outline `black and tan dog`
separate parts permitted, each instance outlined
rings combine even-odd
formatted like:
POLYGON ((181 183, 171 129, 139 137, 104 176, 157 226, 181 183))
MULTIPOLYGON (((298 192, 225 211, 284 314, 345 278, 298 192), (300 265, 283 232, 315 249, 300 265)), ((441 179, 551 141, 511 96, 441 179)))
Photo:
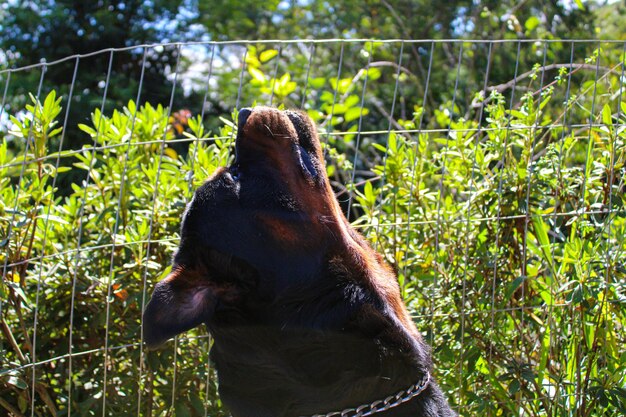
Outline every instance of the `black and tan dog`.
POLYGON ((220 169, 196 192, 183 217, 180 246, 170 275, 157 284, 143 317, 144 340, 151 348, 178 334, 205 322, 215 341, 211 354, 219 377, 219 392, 223 402, 235 417, 292 417, 316 415, 436 417, 454 415, 430 373, 432 364, 428 347, 422 340, 401 299, 397 280, 388 265, 347 222, 330 187, 315 127, 305 114, 262 107, 240 111, 235 161, 231 167, 220 169))

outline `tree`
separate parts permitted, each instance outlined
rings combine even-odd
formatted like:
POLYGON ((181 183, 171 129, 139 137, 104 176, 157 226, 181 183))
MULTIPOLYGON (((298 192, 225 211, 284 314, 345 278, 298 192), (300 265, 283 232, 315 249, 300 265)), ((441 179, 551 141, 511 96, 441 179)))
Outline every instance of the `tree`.
MULTIPOLYGON (((185 0, 157 0, 149 3, 135 0, 102 0, 91 2, 72 0, 31 0, 11 2, 4 5, 4 18, 0 24, 0 50, 5 51, 7 67, 16 68, 45 61, 50 62, 76 54, 88 54, 102 49, 115 48, 185 39, 193 34, 187 32, 185 15, 178 13, 185 0)), ((137 97, 145 50, 138 48, 113 54, 103 53, 83 58, 48 67, 43 77, 41 96, 51 89, 66 86, 58 93, 67 99, 76 64, 79 68, 74 85, 71 116, 67 126, 76 126, 76 122, 84 122, 94 107, 100 107, 106 85, 114 86, 107 91, 107 108, 116 108, 137 97), (106 82, 109 59, 111 67, 108 83, 106 82)), ((176 47, 166 47, 159 49, 147 49, 145 55, 144 86, 140 101, 169 104, 171 84, 166 76, 174 71, 178 52, 176 47)), ((14 72, 9 83, 9 108, 21 108, 28 99, 27 92, 38 93, 41 71, 14 72)), ((68 135, 70 148, 79 145, 72 140, 78 135, 68 135)), ((2 89, 7 78, 3 77, 2 89)))

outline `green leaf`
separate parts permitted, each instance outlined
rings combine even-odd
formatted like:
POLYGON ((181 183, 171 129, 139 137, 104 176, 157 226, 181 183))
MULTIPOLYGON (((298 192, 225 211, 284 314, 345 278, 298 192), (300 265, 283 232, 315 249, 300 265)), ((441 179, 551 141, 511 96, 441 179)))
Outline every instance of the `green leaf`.
POLYGON ((374 203, 375 203, 376 197, 373 191, 373 187, 370 181, 367 181, 364 187, 364 196, 366 200, 370 205, 374 203))
POLYGON ((368 114, 369 112, 370 111, 366 108, 357 107, 353 107, 349 109, 346 112, 344 117, 346 122, 350 122, 368 114))
POLYGON ((96 135, 96 131, 94 129, 87 125, 83 124, 78 124, 78 128, 84 132, 88 134, 93 137, 96 135))
POLYGON ((9 376, 6 382, 10 385, 12 385, 19 389, 27 389, 28 385, 20 378, 12 375, 13 376, 9 376))
POLYGON ((345 99, 343 104, 348 108, 355 106, 359 103, 360 99, 358 95, 354 94, 352 94, 345 99))
POLYGON ((368 69, 367 74, 368 78, 370 81, 374 81, 380 78, 382 73, 381 74, 381 70, 378 68, 372 67, 368 69))
POLYGON ((189 400, 193 408, 198 415, 204 415, 205 408, 203 402, 195 393, 191 392, 189 394, 189 400))
POLYGON ((611 109, 608 103, 606 104, 605 104, 602 110, 602 121, 605 125, 610 126, 608 127, 613 126, 612 113, 611 109))
POLYGON ((508 389, 509 394, 512 395, 516 394, 520 389, 521 385, 519 381, 520 380, 515 379, 510 382, 508 389))
POLYGON ((247 68, 250 74, 251 74, 254 79, 261 83, 265 83, 266 82, 266 78, 263 72, 260 70, 254 67, 251 66, 247 68))
POLYGON ((541 247, 542 253, 545 258, 552 264, 552 260, 550 248, 550 241, 548 237, 548 228, 542 217, 538 215, 534 215, 532 218, 533 228, 537 239, 541 247))
POLYGON ((55 136, 60 133, 63 129, 64 128, 60 127, 56 129, 55 129, 50 132, 49 131, 48 137, 51 138, 55 136))
POLYGON ((50 214, 47 217, 48 221, 50 221, 62 224, 68 225, 69 223, 67 220, 59 216, 50 214))
POLYGON ((183 401, 176 401, 174 406, 175 412, 175 416, 178 417, 191 417, 191 414, 188 407, 187 406, 183 401))
MULTIPOLYGON (((320 89, 324 86, 326 82, 326 78, 322 77, 318 77, 316 78, 310 78, 308 82, 309 86, 313 88, 314 89, 320 89)), ((326 93, 330 93, 327 91, 323 92, 326 93)))
POLYGON ((278 51, 273 49, 269 49, 264 51, 260 53, 259 58, 262 63, 265 63, 269 61, 273 58, 278 55, 278 51))
POLYGON ((527 277, 522 275, 518 277, 513 281, 507 285, 506 292, 505 290, 504 300, 509 300, 513 294, 524 282, 526 278, 527 277))
POLYGON ((539 18, 538 18, 535 16, 531 16, 526 20, 525 25, 526 30, 530 32, 531 31, 535 29, 535 28, 539 26, 540 22, 539 18))

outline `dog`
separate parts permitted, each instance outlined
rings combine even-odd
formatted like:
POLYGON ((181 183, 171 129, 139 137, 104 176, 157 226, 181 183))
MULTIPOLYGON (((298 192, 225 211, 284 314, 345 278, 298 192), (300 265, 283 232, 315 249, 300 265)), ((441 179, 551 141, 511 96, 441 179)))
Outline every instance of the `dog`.
POLYGON ((257 107, 239 111, 234 164, 218 170, 196 191, 183 216, 180 245, 174 257, 171 274, 157 284, 143 315, 143 337, 149 349, 180 333, 204 323, 215 340, 210 354, 218 375, 220 398, 234 417, 367 416, 394 417, 450 417, 455 416, 433 376, 430 349, 422 339, 403 302, 395 274, 385 261, 347 221, 331 188, 316 127, 306 113, 257 107))

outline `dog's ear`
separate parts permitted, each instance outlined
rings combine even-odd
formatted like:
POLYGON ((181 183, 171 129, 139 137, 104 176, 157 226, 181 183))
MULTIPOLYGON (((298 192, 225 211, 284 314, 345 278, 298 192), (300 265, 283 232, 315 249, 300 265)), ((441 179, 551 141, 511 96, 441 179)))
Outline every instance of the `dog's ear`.
POLYGON ((149 348, 155 348, 171 337, 208 321, 213 314, 219 297, 223 295, 224 289, 218 287, 206 276, 206 272, 174 265, 171 273, 156 285, 152 297, 143 314, 143 332, 144 340, 149 348))

